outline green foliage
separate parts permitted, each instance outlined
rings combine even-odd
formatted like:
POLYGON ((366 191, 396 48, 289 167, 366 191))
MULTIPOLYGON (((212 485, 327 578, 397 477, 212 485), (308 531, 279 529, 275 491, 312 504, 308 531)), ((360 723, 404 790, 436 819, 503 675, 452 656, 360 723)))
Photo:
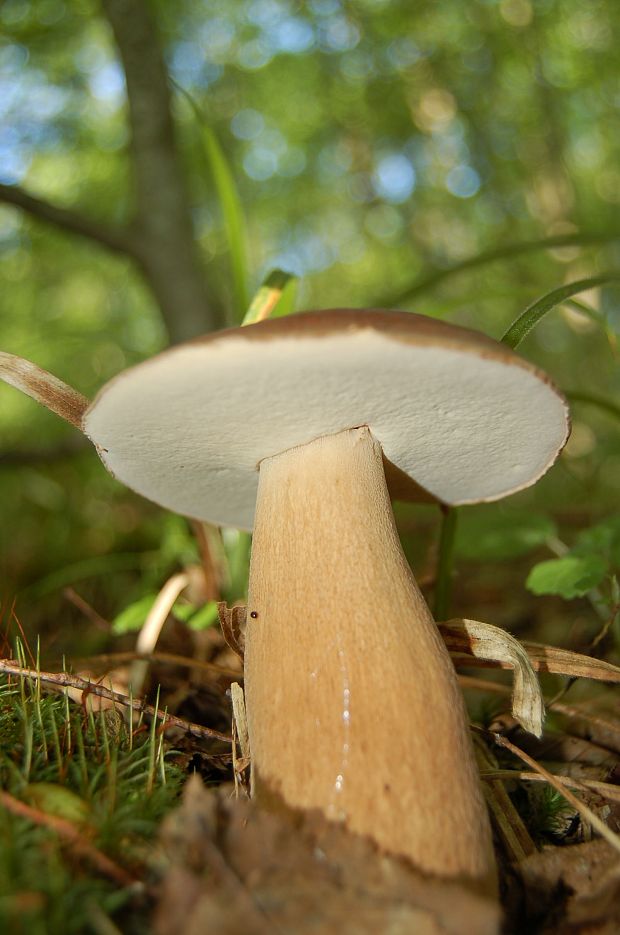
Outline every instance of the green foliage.
POLYGON ((297 281, 296 277, 281 270, 274 270, 266 277, 261 286, 253 298, 242 321, 242 325, 248 325, 268 317, 281 317, 292 313, 294 309, 297 281))
POLYGON ((552 519, 543 513, 533 511, 483 506, 476 508, 462 509, 456 544, 457 556, 467 559, 489 562, 510 560, 522 556, 543 545, 551 538, 557 535, 556 525, 552 519))
POLYGON ((620 279, 620 275, 614 273, 592 277, 568 284, 553 290, 539 299, 531 305, 515 320, 502 337, 502 342, 515 349, 521 342, 544 317, 548 312, 560 305, 573 296, 579 293, 610 282, 616 282, 620 279))
POLYGON ((530 571, 526 585, 535 594, 555 594, 567 599, 584 596, 599 586, 607 578, 611 578, 620 564, 620 515, 613 515, 604 521, 580 533, 577 537, 573 547, 566 555, 539 563, 530 571))
POLYGON ((546 842, 563 837, 570 829, 575 813, 574 809, 558 791, 545 783, 539 784, 529 784, 527 791, 527 817, 528 829, 535 839, 541 842, 546 842))
MULTIPOLYGON (((210 602, 201 606, 194 605, 180 598, 174 604, 170 612, 178 620, 188 625, 193 630, 203 630, 214 624, 218 619, 216 602, 210 602)), ((112 627, 115 635, 119 635, 140 630, 143 625, 157 598, 157 594, 148 594, 129 605, 117 615, 113 622, 112 627)))
POLYGON ((216 133, 209 124, 201 108, 194 97, 173 80, 173 84, 189 103, 199 127, 203 158, 218 198, 230 256, 231 276, 235 307, 230 325, 240 323, 249 300, 248 288, 247 227, 242 204, 230 163, 219 141, 216 133))
MULTIPOLYGON (((90 713, 61 695, 44 695, 36 682, 0 680, 0 788, 44 814, 68 820, 86 839, 127 870, 139 874, 161 818, 177 799, 181 777, 179 771, 167 762, 156 730, 136 733, 137 723, 130 729, 118 712, 90 713)), ((93 931, 90 920, 95 911, 110 916, 129 908, 133 893, 100 875, 90 862, 65 845, 51 829, 4 811, 0 825, 0 927, 3 931, 60 935, 93 931)))
POLYGON ((118 635, 139 630, 143 625, 157 597, 156 593, 147 594, 125 607, 114 619, 112 625, 114 634, 118 635))
POLYGON ((606 564, 600 556, 594 555, 577 556, 571 555, 538 563, 529 574, 525 585, 536 595, 549 594, 555 594, 567 599, 583 596, 599 585, 604 578, 607 570, 606 564))

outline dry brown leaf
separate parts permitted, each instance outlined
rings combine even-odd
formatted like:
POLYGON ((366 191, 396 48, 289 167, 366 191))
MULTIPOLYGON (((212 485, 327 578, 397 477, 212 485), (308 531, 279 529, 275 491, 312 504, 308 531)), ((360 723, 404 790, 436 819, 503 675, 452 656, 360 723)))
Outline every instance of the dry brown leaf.
MULTIPOLYGON (((537 671, 572 677, 579 677, 620 684, 620 668, 608 662, 568 650, 527 641, 523 641, 520 645, 526 652, 532 667, 537 671)), ((453 656, 456 664, 461 661, 469 667, 489 667, 512 668, 512 663, 508 660, 475 654, 467 641, 458 639, 458 624, 476 624, 485 627, 490 625, 475 621, 456 619, 438 624, 447 646, 453 656), (464 655, 467 659, 459 660, 459 655, 464 655), (457 625, 452 633, 452 625, 457 625)))
POLYGON ((521 643, 505 631, 497 627, 484 623, 467 619, 453 619, 438 625, 449 652, 467 653, 478 659, 488 661, 514 669, 512 701, 512 714, 523 728, 538 737, 542 736, 544 713, 544 703, 538 680, 525 650, 521 643))
POLYGON ((158 889, 159 899, 154 922, 154 935, 201 935, 209 931, 231 935, 262 935, 266 932, 305 935, 377 935, 384 932, 394 935, 461 935, 466 931, 480 935, 497 935, 500 911, 496 904, 460 884, 423 877, 402 860, 379 855, 369 841, 346 832, 342 826, 328 823, 322 815, 265 812, 251 802, 234 800, 226 786, 208 792, 196 777, 186 785, 182 806, 163 823, 162 838, 170 864, 158 889))
POLYGON ((565 847, 548 847, 526 859, 519 868, 525 887, 525 898, 529 932, 535 930, 543 935, 587 935, 616 935, 620 929, 620 862, 611 847, 604 840, 595 840, 587 843, 565 847))
POLYGON ((615 683, 620 683, 620 668, 608 662, 564 649, 549 646, 524 640, 523 645, 527 652, 533 667, 538 671, 573 677, 580 677, 615 683))
POLYGON ((238 605, 229 608, 225 602, 217 602, 217 609, 218 615, 223 636, 228 646, 243 663, 244 653, 244 627, 246 619, 247 607, 238 605))

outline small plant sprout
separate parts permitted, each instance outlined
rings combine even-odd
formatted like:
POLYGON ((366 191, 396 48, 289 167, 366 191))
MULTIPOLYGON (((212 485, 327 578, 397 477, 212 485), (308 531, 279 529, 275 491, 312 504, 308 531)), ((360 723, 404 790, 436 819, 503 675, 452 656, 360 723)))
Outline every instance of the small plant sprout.
POLYGON ((254 795, 274 805, 319 810, 330 819, 372 839, 385 852, 406 857, 425 873, 469 882, 490 893, 496 886, 490 829, 469 734, 467 716, 451 660, 403 554, 397 534, 390 499, 425 499, 448 505, 495 500, 533 484, 553 465, 570 432, 567 405, 546 375, 502 345, 478 333, 407 312, 332 310, 304 313, 219 332, 169 350, 122 373, 105 386, 84 414, 81 425, 114 477, 166 508, 195 518, 254 531, 249 587, 245 659, 245 685, 254 795))

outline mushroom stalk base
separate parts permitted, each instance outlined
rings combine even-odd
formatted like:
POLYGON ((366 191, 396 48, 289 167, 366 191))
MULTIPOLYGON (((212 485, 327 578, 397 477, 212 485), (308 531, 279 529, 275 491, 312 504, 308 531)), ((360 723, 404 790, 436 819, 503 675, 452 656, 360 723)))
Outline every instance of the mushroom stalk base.
POLYGON ((274 795, 293 808, 321 810, 329 819, 344 822, 351 831, 371 837, 383 851, 409 858, 422 871, 448 878, 469 880, 488 892, 495 888, 495 869, 488 818, 473 754, 465 708, 453 665, 402 552, 385 483, 381 448, 365 427, 322 438, 261 462, 249 589, 245 684, 255 794, 266 799, 274 795))

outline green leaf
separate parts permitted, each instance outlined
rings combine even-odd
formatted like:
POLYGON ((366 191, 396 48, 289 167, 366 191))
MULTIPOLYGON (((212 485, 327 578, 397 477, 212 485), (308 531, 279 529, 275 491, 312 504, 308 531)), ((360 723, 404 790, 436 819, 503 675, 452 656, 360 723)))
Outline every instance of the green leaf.
POLYGON ((297 279, 294 275, 281 270, 276 269, 267 276, 252 300, 242 322, 244 326, 272 317, 281 317, 292 312, 294 307, 297 279))
POLYGON ((214 624, 218 619, 217 602, 211 601, 199 608, 188 620, 188 626, 193 630, 203 630, 208 628, 214 624))
POLYGON ((114 633, 118 635, 139 630, 144 623, 157 597, 157 593, 153 593, 145 595, 128 606, 116 616, 112 623, 112 629, 114 633))
POLYGON ((523 555, 544 544, 551 538, 557 535, 557 529, 552 519, 544 514, 529 512, 505 511, 495 506, 461 511, 461 522, 457 538, 456 550, 458 555, 463 558, 490 561, 509 560, 523 555))
POLYGON ((613 272, 576 281, 555 289, 543 296, 531 305, 515 320, 500 340, 514 350, 521 342, 549 311, 561 304, 567 299, 576 294, 602 284, 620 280, 620 274, 613 272))
POLYGON ((534 566, 527 577, 526 587, 536 595, 549 594, 558 595, 566 599, 584 596, 591 590, 599 585, 607 573, 608 567, 607 563, 601 556, 595 555, 578 556, 574 555, 568 555, 561 558, 545 561, 534 566))

